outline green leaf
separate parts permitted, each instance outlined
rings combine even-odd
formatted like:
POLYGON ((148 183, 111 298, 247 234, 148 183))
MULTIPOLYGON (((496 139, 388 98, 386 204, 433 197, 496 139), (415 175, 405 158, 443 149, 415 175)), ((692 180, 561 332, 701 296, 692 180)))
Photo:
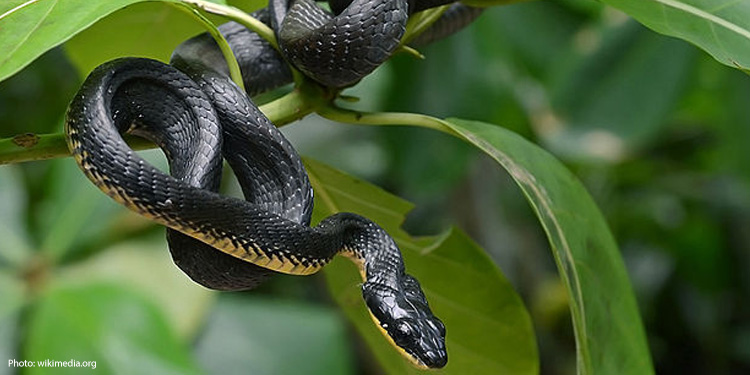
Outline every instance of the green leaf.
POLYGON ((78 0, 10 0, 3 2, 0 6, 0 51, 4 51, 0 59, 0 81, 17 72, 43 53, 65 41, 77 33, 86 28, 102 17, 128 5, 145 0, 116 0, 100 1, 78 0))
POLYGON ((506 5, 519 2, 527 1, 529 0, 461 0, 460 2, 466 5, 477 7, 488 7, 495 6, 506 5))
POLYGON ((448 119, 442 122, 493 158, 507 170, 525 194, 546 231, 559 272, 568 292, 577 344, 579 374, 653 374, 653 370, 644 331, 631 285, 616 244, 602 215, 582 184, 559 161, 543 150, 508 130, 489 124, 458 119, 448 119))
MULTIPOLYGON (((335 212, 344 211, 356 212, 371 219, 386 229, 396 241, 402 251, 408 272, 419 280, 435 314, 443 320, 447 328, 448 365, 443 369, 429 373, 452 374, 538 374, 538 357, 533 329, 528 313, 519 296, 484 251, 456 228, 437 237, 413 238, 400 228, 406 213, 412 208, 411 204, 387 193, 379 188, 310 160, 306 160, 306 167, 316 193, 316 203, 313 220, 317 221, 335 212)), ((331 293, 361 334, 388 374, 407 374, 420 373, 389 344, 372 321, 361 297, 361 279, 355 266, 350 262, 338 258, 323 270, 331 293)))
POLYGON ((618 8, 627 13, 648 27, 658 32, 686 40, 705 50, 723 64, 741 69, 745 71, 750 71, 750 2, 746 1, 711 0, 603 0, 603 2, 618 8))
MULTIPOLYGON (((0 81, 16 73, 42 54, 66 41, 78 33, 88 28, 97 21, 118 10, 134 4, 146 2, 179 2, 179 0, 114 0, 100 1, 78 0, 6 0, 0 6, 0 51, 4 51, 0 59, 0 81)), ((151 45, 163 35, 174 35, 185 39, 178 22, 173 30, 171 23, 163 23, 164 28, 155 29, 132 27, 113 30, 116 35, 136 35, 142 45, 151 45)), ((93 47, 110 51, 108 47, 115 44, 105 42, 93 47)), ((213 3, 226 4, 226 0, 204 0, 213 3)), ((164 17, 164 14, 156 15, 164 17)))
POLYGON ((604 31, 603 39, 597 48, 578 61, 571 74, 567 75, 552 99, 552 104, 560 126, 550 126, 541 134, 554 153, 569 158, 593 159, 615 162, 631 156, 653 141, 666 123, 666 119, 684 93, 695 61, 696 50, 683 42, 656 34, 633 22, 627 22, 604 31))
MULTIPOLYGON (((84 77, 97 66, 107 61, 120 57, 133 56, 146 57, 168 62, 173 50, 182 42, 195 35, 205 31, 202 25, 184 12, 168 4, 156 2, 142 2, 122 9, 97 22, 68 41, 65 45, 66 53, 84 77)), ((214 22, 221 23, 222 19, 211 17, 214 22)))
POLYGON ((209 374, 237 374, 241 373, 257 375, 275 374, 345 375, 354 373, 352 350, 345 326, 335 310, 306 303, 291 301, 286 302, 259 298, 240 298, 235 295, 223 294, 196 345, 197 358, 209 374))
POLYGON ((248 13, 255 11, 268 5, 268 1, 264 0, 227 0, 228 5, 236 7, 248 13))
MULTIPOLYGON (((128 289, 112 285, 96 284, 85 286, 58 288, 43 295, 30 316, 28 323, 28 333, 24 343, 23 359, 32 361, 59 360, 96 361, 96 372, 106 374, 196 374, 201 373, 190 358, 187 347, 177 340, 165 317, 147 300, 128 289)), ((87 371, 80 368, 60 367, 54 369, 54 373, 65 374, 79 374, 87 371)), ((25 374, 48 374, 51 370, 39 366, 26 369, 25 374)))

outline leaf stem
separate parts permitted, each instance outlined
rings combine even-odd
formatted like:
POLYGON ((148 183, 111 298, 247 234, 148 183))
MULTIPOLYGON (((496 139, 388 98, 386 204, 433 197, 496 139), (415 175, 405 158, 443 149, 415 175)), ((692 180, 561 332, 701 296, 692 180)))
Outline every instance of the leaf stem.
POLYGON ((298 87, 287 94, 275 100, 260 106, 260 110, 278 127, 280 127, 300 119, 313 112, 314 108, 304 93, 298 87))
MULTIPOLYGON (((241 10, 233 6, 228 6, 214 3, 202 0, 182 0, 182 4, 187 4, 197 9, 213 14, 225 17, 240 24, 259 35, 278 51, 280 50, 274 31, 268 26, 259 20, 241 10)), ((289 67, 293 76, 295 84, 299 85, 304 79, 304 75, 297 69, 290 65, 289 67)))
POLYGON ((427 30, 433 23, 437 21, 450 6, 450 4, 422 11, 410 17, 407 23, 406 31, 403 37, 402 37, 400 45, 405 46, 412 40, 427 30))
MULTIPOLYGON (((399 112, 363 112, 339 107, 331 102, 324 99, 322 94, 311 91, 311 86, 302 85, 280 98, 260 106, 260 110, 268 117, 270 121, 280 127, 302 118, 315 111, 328 120, 358 125, 407 125, 433 129, 461 138, 464 138, 445 124, 443 120, 422 114, 399 112)), ((38 135, 31 133, 26 133, 10 138, 0 139, 0 165, 70 156, 65 140, 63 133, 38 135)), ((127 135, 122 136, 133 150, 141 150, 155 148, 154 144, 144 139, 127 135)))
MULTIPOLYGON (((63 133, 37 135, 32 133, 26 133, 10 138, 0 139, 0 165, 14 163, 51 159, 70 155, 63 133)), ((156 147, 152 143, 140 138, 127 135, 123 137, 133 150, 139 150, 148 149, 156 147)))
POLYGON ((339 107, 332 103, 326 106, 322 106, 318 108, 317 113, 323 117, 333 121, 342 122, 357 125, 407 125, 427 128, 440 131, 444 133, 462 138, 462 137, 448 126, 440 119, 422 114, 402 112, 363 112, 339 107))
MULTIPOLYGON (((39 135, 31 133, 24 133, 11 138, 0 139, 0 165, 7 164, 50 159, 70 156, 64 134, 60 133, 39 135)), ((306 96, 310 94, 303 90, 296 89, 280 98, 260 106, 260 110, 277 126, 282 126, 297 120, 313 112, 314 107, 306 96)), ((142 150, 157 147, 151 142, 139 137, 124 135, 124 139, 133 150, 142 150)))
POLYGON ((272 47, 278 50, 279 48, 275 35, 272 29, 262 22, 239 9, 235 7, 218 4, 202 0, 182 0, 183 4, 184 2, 207 12, 228 18, 238 23, 255 32, 268 42, 272 47))

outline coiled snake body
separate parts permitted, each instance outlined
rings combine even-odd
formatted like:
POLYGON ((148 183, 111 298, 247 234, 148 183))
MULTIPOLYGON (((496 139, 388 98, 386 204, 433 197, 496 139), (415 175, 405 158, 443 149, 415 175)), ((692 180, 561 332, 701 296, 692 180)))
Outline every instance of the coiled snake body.
MULTIPOLYGON (((169 228, 167 236, 174 263, 195 281, 211 289, 230 290, 251 289, 275 272, 304 275, 316 272, 339 252, 359 262, 365 281, 361 289, 373 318, 394 344, 420 367, 443 367, 447 362, 444 325, 433 315, 418 282, 406 273, 399 249, 391 237, 374 222, 352 213, 336 213, 314 227, 310 227, 313 193, 302 162, 293 147, 238 87, 228 79, 223 59, 212 40, 204 34, 185 42, 174 53, 171 66, 149 59, 125 58, 103 64, 90 74, 69 106, 66 118, 67 144, 81 169, 103 192, 127 207, 169 228), (150 139, 163 150, 169 162, 170 176, 147 163, 126 145, 120 134, 126 132, 150 139), (246 200, 218 195, 223 158, 227 160, 241 185, 246 200)), ((284 57, 251 32, 233 22, 220 27, 241 64, 245 83, 251 95, 283 84, 292 79, 285 58, 313 79, 333 88, 353 84, 388 58, 398 45, 409 13, 407 0, 335 1, 330 4, 337 16, 326 13, 309 0, 272 0, 269 9, 254 14, 274 27, 284 57)), ((428 1, 412 8, 416 9, 442 4, 428 1)))

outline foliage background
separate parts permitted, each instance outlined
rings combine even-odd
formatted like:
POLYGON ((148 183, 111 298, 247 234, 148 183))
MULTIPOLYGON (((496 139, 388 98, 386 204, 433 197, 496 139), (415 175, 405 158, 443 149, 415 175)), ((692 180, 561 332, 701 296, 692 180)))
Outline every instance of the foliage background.
MULTIPOLYGON (((491 9, 467 31, 423 49, 427 61, 399 55, 347 94, 362 96, 361 108, 421 112, 440 117, 455 116, 501 124, 549 149, 580 176, 605 214, 625 259, 639 299, 657 374, 738 374, 750 372, 750 231, 750 153, 744 145, 750 138, 750 81, 746 74, 726 67, 684 42, 658 35, 616 11, 589 1, 529 2, 491 9)), ((166 336, 165 357, 178 373, 199 365, 213 373, 245 371, 268 374, 269 369, 304 364, 305 373, 379 373, 378 367, 331 303, 321 277, 304 278, 280 277, 252 293, 216 295, 195 287, 170 264, 162 231, 111 203, 83 180, 70 159, 0 167, 0 247, 3 265, 18 264, 13 273, 3 271, 0 295, 6 303, 0 310, 0 352, 34 355, 44 323, 53 326, 71 302, 117 312, 124 308, 113 295, 145 300, 132 322, 111 322, 123 330, 145 326, 166 336), (37 293, 54 294, 32 312, 12 309, 37 293), (292 363, 282 356, 296 350, 304 356, 292 363), (247 362, 220 360, 234 351, 247 362), (49 279, 67 288, 49 289, 49 279), (91 279, 106 280, 107 284, 88 285, 91 279), (95 300, 79 300, 92 293, 102 297, 95 300), (193 355, 180 356, 186 346, 193 355), (25 251, 41 256, 24 257, 25 251)), ((541 228, 518 189, 489 159, 449 136, 415 128, 359 128, 310 118, 283 128, 299 151, 378 185, 417 204, 405 225, 412 234, 431 234, 457 223, 492 255, 525 300, 534 321, 544 374, 575 374, 574 347, 568 306, 541 228)), ((75 38, 62 49, 55 49, 0 86, 0 139, 24 132, 53 133, 62 129, 60 116, 81 81, 80 61, 70 61, 66 54, 81 48, 107 49, 75 38)), ((159 44, 158 35, 145 34, 132 48, 159 44)), ((73 316, 70 321, 93 326, 86 318, 73 316)), ((158 153, 147 153, 156 162, 163 162, 158 153)), ((281 373, 300 371, 292 366, 281 373)))

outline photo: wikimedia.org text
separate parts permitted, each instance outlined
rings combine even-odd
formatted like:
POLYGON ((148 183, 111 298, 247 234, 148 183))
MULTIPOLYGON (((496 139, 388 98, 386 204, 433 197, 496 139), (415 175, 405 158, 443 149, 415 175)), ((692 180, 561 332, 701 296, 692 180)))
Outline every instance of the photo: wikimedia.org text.
POLYGON ((71 359, 63 361, 47 359, 38 361, 9 359, 8 362, 8 367, 13 368, 32 367, 55 368, 85 368, 96 369, 96 361, 82 361, 74 359, 71 359))

